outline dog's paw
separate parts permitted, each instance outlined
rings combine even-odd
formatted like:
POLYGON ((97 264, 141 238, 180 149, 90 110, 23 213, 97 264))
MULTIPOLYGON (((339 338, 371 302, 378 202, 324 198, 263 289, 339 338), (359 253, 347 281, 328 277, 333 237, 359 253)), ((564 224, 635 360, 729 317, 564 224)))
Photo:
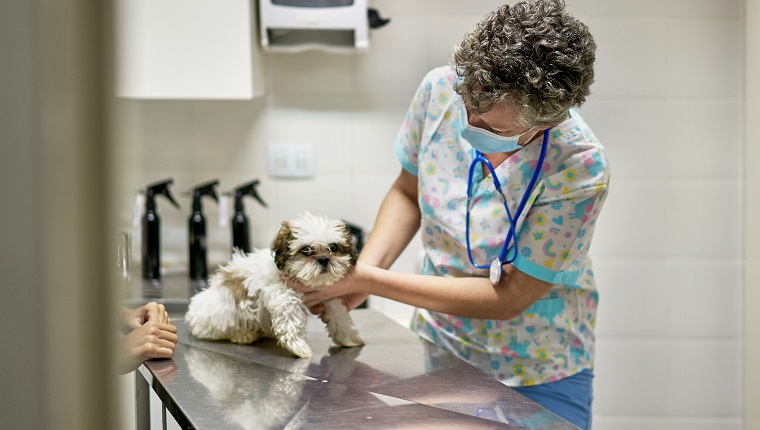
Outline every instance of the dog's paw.
POLYGON ((234 343, 243 344, 250 344, 256 341, 259 337, 257 333, 253 331, 241 331, 236 333, 230 338, 230 342, 234 343))
POLYGON ((301 358, 308 358, 312 357, 312 350, 303 338, 294 338, 286 341, 284 339, 281 343, 283 347, 284 347, 295 355, 301 358))
POLYGON ((355 347, 364 345, 364 342, 361 338, 356 330, 338 330, 333 336, 332 338, 335 343, 340 346, 347 347, 355 347))

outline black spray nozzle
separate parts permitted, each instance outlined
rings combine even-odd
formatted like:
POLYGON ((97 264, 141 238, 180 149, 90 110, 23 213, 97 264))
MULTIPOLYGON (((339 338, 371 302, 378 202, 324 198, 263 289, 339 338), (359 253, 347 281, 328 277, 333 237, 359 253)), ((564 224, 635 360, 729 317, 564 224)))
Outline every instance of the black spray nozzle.
POLYGON ((193 188, 190 192, 192 195, 193 200, 192 205, 194 211, 201 210, 201 198, 204 196, 211 196, 218 204, 218 197, 215 188, 219 184, 219 180, 214 180, 209 182, 199 185, 193 188))
POLYGON ((260 181, 257 179, 253 181, 242 185, 241 185, 234 189, 235 207, 235 211, 243 211, 243 205, 242 200, 244 196, 248 195, 254 197, 262 206, 267 207, 266 203, 262 199, 258 194, 256 188, 260 181))
POLYGON ((146 187, 146 209, 151 210, 155 209, 155 196, 162 195, 166 197, 176 208, 180 208, 180 205, 175 201, 168 187, 173 184, 174 180, 170 178, 168 179, 151 184, 146 187))
POLYGON ((389 18, 387 19, 382 17, 377 9, 368 8, 368 23, 370 29, 376 29, 380 28, 384 26, 390 22, 389 18))

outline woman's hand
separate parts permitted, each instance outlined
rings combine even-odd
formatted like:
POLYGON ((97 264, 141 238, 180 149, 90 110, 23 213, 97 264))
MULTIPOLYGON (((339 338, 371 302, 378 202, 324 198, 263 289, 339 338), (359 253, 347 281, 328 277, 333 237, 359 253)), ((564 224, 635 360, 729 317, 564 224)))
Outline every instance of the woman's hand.
POLYGON ((143 361, 155 358, 171 358, 175 349, 178 340, 176 327, 171 324, 149 320, 123 337, 119 345, 119 369, 121 373, 127 373, 137 368, 143 361))
POLYGON ((135 309, 124 309, 122 313, 124 323, 132 330, 139 328, 147 322, 150 321, 167 324, 171 324, 171 321, 165 309, 164 305, 155 302, 151 302, 135 309))
POLYGON ((303 294, 302 300, 312 313, 316 315, 323 315, 326 309, 323 303, 331 299, 338 298, 344 302, 349 311, 354 309, 367 299, 369 294, 361 290, 361 271, 362 263, 357 263, 343 279, 329 286, 314 288, 305 286, 289 278, 282 277, 287 286, 296 291, 303 294))

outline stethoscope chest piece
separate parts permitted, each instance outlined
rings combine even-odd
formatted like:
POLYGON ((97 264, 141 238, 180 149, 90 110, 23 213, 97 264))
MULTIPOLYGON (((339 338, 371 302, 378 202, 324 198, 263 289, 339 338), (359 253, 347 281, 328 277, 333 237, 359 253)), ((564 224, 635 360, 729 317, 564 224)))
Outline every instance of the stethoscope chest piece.
POLYGON ((502 271, 502 265, 501 260, 497 258, 493 260, 490 266, 490 272, 489 277, 492 285, 496 286, 500 279, 502 271))

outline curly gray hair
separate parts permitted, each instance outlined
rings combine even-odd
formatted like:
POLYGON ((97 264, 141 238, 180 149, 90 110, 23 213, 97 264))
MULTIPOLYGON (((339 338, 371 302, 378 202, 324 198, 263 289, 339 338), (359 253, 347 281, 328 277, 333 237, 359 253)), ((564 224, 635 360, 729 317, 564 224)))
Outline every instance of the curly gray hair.
POLYGON ((580 106, 589 94, 594 77, 595 42, 587 26, 566 12, 564 0, 520 1, 513 5, 504 5, 484 17, 474 30, 466 34, 452 55, 452 64, 459 77, 454 89, 476 114, 487 112, 497 103, 504 101, 513 109, 520 124, 529 127, 554 125, 565 119, 568 108, 580 106))

